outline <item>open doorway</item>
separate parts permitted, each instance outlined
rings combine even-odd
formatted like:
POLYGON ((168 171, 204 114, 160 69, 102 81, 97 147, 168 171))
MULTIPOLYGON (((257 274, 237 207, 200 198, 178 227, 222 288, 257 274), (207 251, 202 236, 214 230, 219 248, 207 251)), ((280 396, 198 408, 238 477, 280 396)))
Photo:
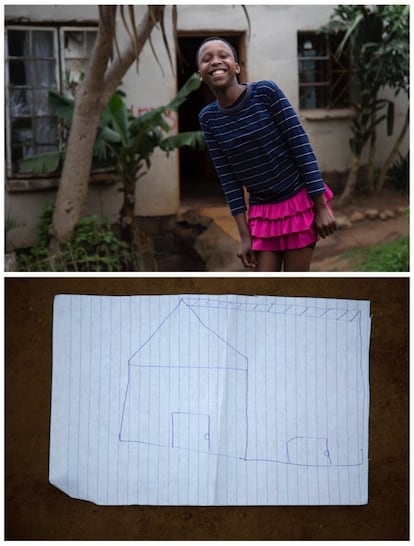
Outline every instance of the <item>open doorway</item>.
MULTIPOLYGON (((187 148, 183 148, 179 152, 180 199, 183 206, 195 207, 208 205, 220 204, 224 203, 224 196, 217 176, 207 150, 201 151, 193 151, 187 148)), ((180 56, 177 60, 177 90, 181 87, 190 76, 197 70, 195 58, 198 48, 207 35, 199 33, 184 33, 179 35, 178 40, 180 52, 180 56)), ((214 96, 206 85, 202 85, 198 90, 191 94, 189 99, 179 109, 178 122, 180 132, 200 130, 198 119, 198 114, 203 107, 214 100, 214 96)), ((231 43, 238 53, 241 70, 241 81, 245 81, 245 63, 244 34, 219 32, 217 35, 224 38, 231 43)))

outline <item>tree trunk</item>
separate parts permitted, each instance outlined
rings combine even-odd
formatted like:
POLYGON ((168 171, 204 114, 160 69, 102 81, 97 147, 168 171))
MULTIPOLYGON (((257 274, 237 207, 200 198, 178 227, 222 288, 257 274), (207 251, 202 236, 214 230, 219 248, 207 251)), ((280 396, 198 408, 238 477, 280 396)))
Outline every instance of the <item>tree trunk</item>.
POLYGON ((406 118, 404 124, 396 141, 391 151, 382 167, 377 183, 376 190, 378 192, 382 191, 386 178, 388 171, 394 163, 403 140, 408 129, 409 123, 409 110, 407 110, 406 118))
POLYGON ((374 126, 376 119, 376 115, 377 114, 373 113, 372 118, 372 126, 374 127, 371 135, 370 144, 368 164, 367 175, 367 184, 369 192, 373 193, 375 188, 374 179, 374 167, 375 157, 377 138, 377 132, 374 126))
POLYGON ((135 178, 128 177, 128 183, 126 180, 127 174, 124 172, 124 193, 123 204, 120 213, 120 223, 122 235, 122 239, 131 244, 133 238, 132 233, 132 225, 135 214, 135 187, 136 189, 135 171, 131 175, 135 178))
POLYGON ((115 28, 116 6, 99 6, 99 25, 96 41, 91 56, 86 76, 76 92, 74 114, 66 151, 65 161, 59 185, 51 233, 52 237, 51 250, 56 248, 58 242, 70 240, 85 208, 96 133, 100 117, 112 95, 119 85, 123 76, 139 55, 154 27, 163 16, 164 6, 148 6, 140 24, 137 29, 137 39, 127 47, 125 51, 115 54, 114 60, 110 63, 115 36, 115 28))
POLYGON ((344 190, 339 199, 339 204, 342 205, 349 203, 352 198, 356 185, 357 181, 357 177, 360 165, 360 156, 354 156, 352 162, 351 170, 350 170, 344 190))
POLYGON ((60 242, 71 239, 75 228, 83 212, 86 200, 94 146, 100 116, 106 106, 100 100, 105 72, 111 55, 112 44, 115 33, 115 26, 116 6, 99 6, 99 26, 96 40, 92 53, 85 79, 80 85, 75 96, 75 107, 67 145, 64 164, 58 190, 51 232, 52 238, 51 247, 55 246, 56 240, 60 242))
POLYGON ((68 142, 66 156, 58 189, 51 234, 60 242, 69 240, 72 236, 77 223, 84 212, 84 207, 86 200, 96 133, 101 113, 96 107, 97 102, 95 94, 90 93, 86 90, 82 99, 77 101, 75 108, 72 126, 68 142))

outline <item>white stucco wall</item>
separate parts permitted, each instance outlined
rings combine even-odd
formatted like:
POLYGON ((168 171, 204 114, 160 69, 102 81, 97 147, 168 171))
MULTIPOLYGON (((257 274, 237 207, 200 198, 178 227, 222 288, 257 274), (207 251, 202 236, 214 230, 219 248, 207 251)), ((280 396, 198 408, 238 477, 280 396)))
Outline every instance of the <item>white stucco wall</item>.
MULTIPOLYGON (((248 81, 271 79, 277 82, 298 111, 298 104, 297 30, 315 30, 328 21, 334 5, 247 5, 251 25, 251 36, 246 45, 248 81)), ((164 70, 160 70, 148 43, 141 54, 138 74, 134 64, 123 79, 122 88, 127 94, 127 102, 136 112, 166 104, 176 94, 176 80, 171 70, 160 30, 156 28, 152 35, 153 44, 164 70)), ((179 207, 179 186, 178 153, 173 153, 167 158, 163 152, 156 152, 153 157, 150 172, 137 183, 137 214, 153 216, 175 214, 179 207)), ((351 155, 349 150, 350 122, 348 117, 314 120, 308 112, 299 112, 323 171, 346 171, 350 164, 351 155)), ((247 32, 247 20, 241 5, 178 5, 178 32, 190 31, 194 33, 219 34, 226 31, 247 32)), ((22 21, 40 21, 79 22, 97 20, 97 6, 39 5, 5 5, 6 19, 22 17, 22 21)), ((6 211, 11 210, 11 217, 18 223, 24 223, 26 227, 15 230, 15 234, 19 233, 19 244, 33 242, 37 219, 45 204, 53 198, 54 192, 31 192, 6 195, 6 211)), ((107 216, 112 221, 116 220, 121 206, 121 194, 113 187, 91 186, 88 200, 88 211, 107 216)), ((379 130, 377 157, 379 161, 383 160, 392 145, 394 138, 387 138, 383 127, 379 130)), ((395 136, 403 123, 407 105, 406 99, 402 93, 397 101, 395 136)), ((175 57, 172 35, 171 6, 166 6, 165 23, 173 57, 175 57)), ((121 47, 129 39, 120 22, 118 36, 121 47)), ((137 22, 146 6, 135 6, 137 22)), ((402 150, 408 149, 408 136, 402 150)))
MULTIPOLYGON (((162 69, 160 68, 148 43, 144 48, 140 57, 138 73, 135 64, 130 70, 123 80, 122 88, 127 94, 129 104, 137 115, 139 109, 145 110, 167 104, 176 94, 176 82, 162 37, 160 29, 155 29, 152 34, 152 41, 162 69)), ((178 153, 172 153, 168 156, 163 152, 156 150, 151 160, 151 167, 147 175, 138 181, 136 195, 136 213, 140 215, 157 216, 174 214, 178 211, 179 203, 179 188, 178 153)), ((167 7, 165 15, 165 26, 173 60, 175 65, 175 55, 173 41, 171 15, 171 8, 167 7)), ((120 30, 119 35, 123 43, 129 39, 120 22, 120 30)), ((138 21, 145 8, 136 6, 136 16, 138 21)))
MULTIPOLYGON (((141 55, 138 73, 135 63, 123 79, 122 88, 127 94, 127 102, 136 112, 168 103, 175 96, 176 90, 175 77, 172 73, 160 31, 156 29, 152 36, 154 47, 161 64, 164 68, 164 75, 156 62, 150 47, 146 45, 141 55)), ((175 214, 179 207, 179 190, 178 157, 174 152, 167 157, 165 153, 157 151, 153 155, 151 169, 147 175, 137 182, 136 214, 154 216, 175 214)), ((28 246, 35 242, 38 219, 45 207, 55 200, 55 191, 37 191, 33 192, 5 193, 5 215, 20 227, 13 229, 10 233, 11 242, 17 246, 28 246)), ((20 17, 22 22, 69 23, 93 22, 98 20, 98 6, 76 6, 14 5, 5 7, 6 20, 12 20, 15 25, 20 17)), ((118 187, 91 184, 89 188, 86 214, 94 213, 101 217, 106 217, 112 222, 117 221, 122 203, 122 195, 118 187)), ((166 25, 173 58, 174 54, 171 19, 171 9, 167 8, 166 25)), ((118 15, 118 40, 121 48, 129 38, 118 15)), ((135 10, 137 22, 144 12, 145 7, 136 6, 135 10)))

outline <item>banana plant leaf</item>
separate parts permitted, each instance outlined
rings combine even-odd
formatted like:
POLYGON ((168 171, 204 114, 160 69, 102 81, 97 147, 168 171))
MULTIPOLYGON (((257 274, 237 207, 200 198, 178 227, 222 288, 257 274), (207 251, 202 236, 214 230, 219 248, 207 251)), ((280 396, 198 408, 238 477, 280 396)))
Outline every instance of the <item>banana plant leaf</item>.
POLYGON ((194 73, 184 84, 180 89, 177 94, 175 98, 167 105, 166 109, 169 110, 177 111, 182 104, 187 100, 189 94, 193 92, 199 88, 201 84, 200 80, 197 74, 198 73, 194 73))
POLYGON ((44 153, 22 159, 19 163, 20 169, 23 172, 29 172, 39 174, 47 172, 51 173, 57 171, 63 162, 64 156, 64 151, 60 150, 53 151, 44 153))
POLYGON ((193 149, 197 149, 201 150, 205 148, 205 142, 204 137, 201 131, 193 131, 189 132, 184 132, 164 138, 160 143, 160 148, 165 151, 168 152, 181 147, 188 146, 193 149))
MULTIPOLYGON (((101 117, 94 148, 94 157, 103 162, 107 162, 109 150, 117 161, 121 161, 130 166, 134 165, 136 156, 147 162, 157 146, 168 153, 179 146, 187 146, 199 148, 203 145, 204 141, 200 132, 179 134, 166 137, 171 128, 165 117, 166 111, 177 111, 190 94, 201 85, 197 74, 193 74, 181 88, 174 99, 164 106, 158 107, 132 119, 124 101, 117 92, 113 95, 101 117), (125 157, 121 151, 121 147, 127 152, 125 157)), ((61 166, 64 156, 64 151, 58 150, 20 160, 20 167, 23 172, 31 172, 36 173, 57 171, 61 166)), ((56 90, 49 90, 49 103, 57 117, 61 119, 70 127, 74 110, 74 100, 59 94, 56 90)))
POLYGON ((51 89, 48 93, 48 102, 54 112, 56 116, 64 121, 70 126, 72 122, 72 120, 74 109, 74 100, 65 96, 60 94, 58 91, 51 89))
POLYGON ((146 112, 133 120, 130 125, 130 130, 133 135, 136 135, 143 130, 147 130, 152 127, 159 126, 165 131, 169 131, 169 126, 164 117, 164 115, 167 110, 167 106, 162 106, 146 112))
POLYGON ((122 141, 120 135, 114 130, 108 127, 104 127, 104 128, 100 130, 100 134, 101 140, 114 143, 119 143, 122 141))
POLYGON ((123 145, 127 145, 128 141, 128 111, 124 102, 120 96, 116 94, 114 94, 109 102, 101 120, 107 125, 111 122, 114 126, 114 130, 111 130, 106 127, 108 130, 105 134, 110 142, 116 142, 116 140, 112 140, 109 131, 118 135, 118 142, 122 142, 123 145))

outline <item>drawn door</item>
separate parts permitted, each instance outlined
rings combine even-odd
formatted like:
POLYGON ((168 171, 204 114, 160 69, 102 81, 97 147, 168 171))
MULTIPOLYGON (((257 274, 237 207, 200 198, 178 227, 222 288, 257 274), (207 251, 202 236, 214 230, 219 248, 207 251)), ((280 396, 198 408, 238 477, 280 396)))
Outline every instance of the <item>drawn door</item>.
POLYGON ((172 412, 172 447, 176 447, 181 448, 206 452, 210 450, 210 416, 207 414, 180 412, 172 412))

